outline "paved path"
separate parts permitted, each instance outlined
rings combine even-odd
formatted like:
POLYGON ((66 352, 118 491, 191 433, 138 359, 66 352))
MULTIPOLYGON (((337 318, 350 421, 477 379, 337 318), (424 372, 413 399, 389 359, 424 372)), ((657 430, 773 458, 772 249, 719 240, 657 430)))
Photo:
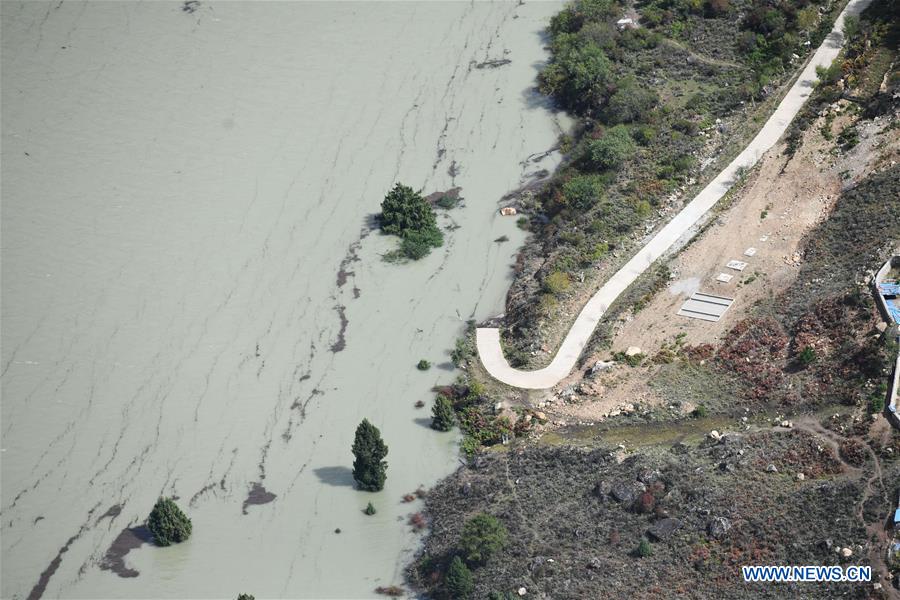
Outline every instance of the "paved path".
POLYGON ((478 328, 476 332, 477 348, 482 364, 493 377, 514 387, 533 389, 551 388, 571 372, 604 313, 616 298, 712 208, 734 184, 739 169, 752 167, 778 141, 811 93, 817 80, 816 71, 817 66, 829 66, 837 56, 844 42, 843 24, 847 15, 857 15, 869 4, 870 0, 851 0, 837 18, 832 31, 820 46, 768 121, 746 148, 631 259, 602 286, 586 304, 563 341, 557 354, 547 367, 534 371, 523 371, 512 368, 504 357, 500 342, 500 331, 495 328, 478 328))

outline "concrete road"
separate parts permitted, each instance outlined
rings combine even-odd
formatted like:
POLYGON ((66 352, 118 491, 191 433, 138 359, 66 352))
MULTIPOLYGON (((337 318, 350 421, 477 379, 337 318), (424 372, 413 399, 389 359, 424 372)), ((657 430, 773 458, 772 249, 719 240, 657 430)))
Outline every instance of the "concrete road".
POLYGON ((843 27, 846 16, 857 15, 868 6, 870 0, 851 0, 836 20, 832 31, 817 50, 775 111, 749 145, 674 218, 592 296, 578 316, 551 363, 547 367, 534 371, 523 371, 512 368, 504 357, 500 342, 499 330, 495 328, 478 328, 476 332, 477 349, 483 365, 494 378, 511 386, 529 389, 546 389, 554 386, 571 372, 600 320, 612 302, 652 264, 666 252, 722 198, 735 182, 739 170, 752 167, 778 141, 811 93, 817 81, 816 68, 830 66, 838 54, 844 42, 843 27))

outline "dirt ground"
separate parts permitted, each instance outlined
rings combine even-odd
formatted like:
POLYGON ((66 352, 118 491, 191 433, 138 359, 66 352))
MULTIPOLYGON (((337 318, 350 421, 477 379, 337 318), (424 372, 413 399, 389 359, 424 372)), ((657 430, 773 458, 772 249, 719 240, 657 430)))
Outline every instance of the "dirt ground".
MULTIPOLYGON (((760 301, 778 295, 795 280, 802 262, 802 242, 805 235, 828 215, 842 189, 850 187, 877 168, 900 160, 900 140, 896 134, 878 135, 888 124, 885 119, 860 124, 860 143, 847 153, 836 153, 834 142, 826 140, 821 131, 827 120, 820 118, 805 134, 803 144, 791 160, 784 156, 781 144, 766 155, 731 202, 699 236, 668 263, 674 279, 638 313, 628 313, 617 325, 612 347, 589 358, 586 364, 610 360, 612 353, 638 347, 644 356, 652 356, 681 335, 687 345, 715 344, 760 301), (682 303, 696 290, 735 299, 720 321, 710 322, 675 315, 682 303), (725 267, 732 259, 748 263, 741 272, 725 267), (733 276, 729 283, 715 281, 720 272, 733 276), (753 256, 744 255, 747 248, 756 248, 753 256)), ((654 366, 634 368, 618 363, 587 381, 582 371, 574 373, 558 387, 567 398, 553 397, 544 406, 552 420, 559 423, 596 422, 638 403, 644 407, 664 404, 665 399, 647 385, 654 366)), ((834 135, 854 119, 849 114, 839 114, 830 125, 834 135)))

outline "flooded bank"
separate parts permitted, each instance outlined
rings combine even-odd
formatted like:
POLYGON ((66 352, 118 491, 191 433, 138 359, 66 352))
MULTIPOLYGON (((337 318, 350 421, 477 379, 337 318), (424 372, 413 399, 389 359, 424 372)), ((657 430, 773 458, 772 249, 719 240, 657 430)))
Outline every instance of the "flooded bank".
POLYGON ((379 586, 401 583, 403 562, 419 538, 406 523, 420 502, 402 503, 403 495, 449 474, 457 463, 456 436, 428 429, 428 409, 413 408, 432 386, 453 379, 448 352, 467 318, 482 319, 501 311, 514 252, 523 238, 513 219, 497 215, 498 199, 559 159, 545 153, 560 132, 552 114, 530 88, 545 53, 539 33, 560 3, 190 3, 26 3, 2 2, 2 18, 2 597, 232 597, 243 591, 262 597, 363 597, 379 586), (397 242, 371 229, 381 198, 397 180, 429 193, 458 187, 463 204, 438 218, 447 231, 445 246, 415 264, 391 265, 380 260, 397 242), (350 472, 353 429, 364 416, 380 428, 390 449, 387 487, 378 495, 354 491, 350 472), (165 549, 146 544, 141 525, 160 494, 175 496, 194 522, 190 541, 165 549), (423 357, 437 366, 423 373, 414 366, 423 357), (370 500, 379 511, 372 517, 361 512, 370 500))

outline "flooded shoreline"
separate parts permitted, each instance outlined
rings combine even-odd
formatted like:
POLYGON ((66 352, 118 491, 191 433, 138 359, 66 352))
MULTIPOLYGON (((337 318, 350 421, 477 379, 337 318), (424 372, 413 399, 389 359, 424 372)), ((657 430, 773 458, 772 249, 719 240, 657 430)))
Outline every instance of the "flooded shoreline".
POLYGON ((424 428, 416 400, 431 401, 430 387, 453 380, 447 353, 466 322, 501 312, 515 250, 525 237, 514 221, 496 214, 501 197, 557 164, 555 116, 533 91, 535 73, 545 57, 540 32, 561 3, 195 3, 188 12, 175 3, 2 3, 3 19, 2 523, 3 597, 229 597, 243 591, 262 597, 370 597, 377 586, 401 583, 404 564, 420 536, 406 523, 420 501, 402 503, 402 496, 447 476, 457 464, 457 436, 424 428), (458 188, 461 206, 439 213, 446 245, 417 263, 390 265, 381 259, 397 242, 371 229, 383 195, 397 180, 428 193, 458 188), (390 449, 387 487, 377 495, 355 491, 350 474, 352 431, 364 416, 379 427, 390 449), (136 532, 159 495, 175 496, 194 522, 191 540, 168 548, 155 548, 136 532), (423 357, 437 366, 422 373, 414 365, 423 357), (367 517, 361 511, 371 500, 379 513, 367 517))

